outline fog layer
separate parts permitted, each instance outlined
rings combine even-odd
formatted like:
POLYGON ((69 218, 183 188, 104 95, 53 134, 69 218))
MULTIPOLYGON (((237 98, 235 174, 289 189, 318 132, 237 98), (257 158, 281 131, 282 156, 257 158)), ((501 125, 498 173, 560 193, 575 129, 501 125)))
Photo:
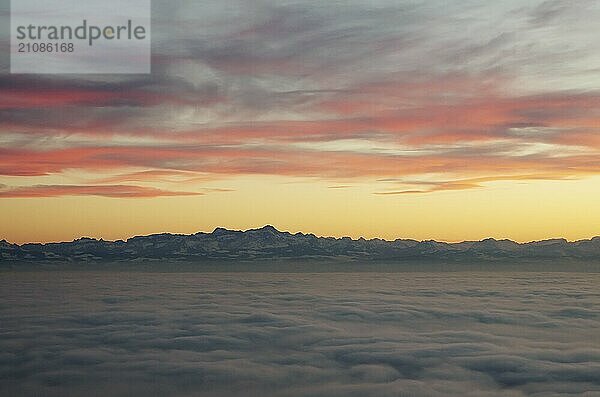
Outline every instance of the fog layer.
POLYGON ((0 275, 0 394, 15 396, 233 396, 449 396, 600 395, 600 291, 600 275, 569 273, 478 274, 474 273, 431 274, 419 273, 372 274, 217 274, 186 273, 35 272, 0 275))

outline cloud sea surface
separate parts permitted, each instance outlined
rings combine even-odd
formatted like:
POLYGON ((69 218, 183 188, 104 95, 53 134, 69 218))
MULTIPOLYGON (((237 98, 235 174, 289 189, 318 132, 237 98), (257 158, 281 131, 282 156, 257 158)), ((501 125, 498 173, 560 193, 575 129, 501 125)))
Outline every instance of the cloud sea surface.
POLYGON ((435 274, 420 273, 288 274, 249 273, 239 274, 87 272, 35 272, 0 274, 0 394, 14 396, 335 396, 535 396, 600 395, 600 308, 599 275, 576 273, 457 273, 435 274))

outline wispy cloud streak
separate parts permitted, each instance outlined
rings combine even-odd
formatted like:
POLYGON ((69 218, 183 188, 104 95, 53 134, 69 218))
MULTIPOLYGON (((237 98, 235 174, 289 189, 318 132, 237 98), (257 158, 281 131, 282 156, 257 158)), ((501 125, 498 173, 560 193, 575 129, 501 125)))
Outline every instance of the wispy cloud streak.
POLYGON ((200 195, 204 193, 192 192, 170 191, 149 187, 126 185, 84 185, 80 186, 74 185, 35 185, 24 187, 5 187, 0 189, 0 198, 32 198, 49 197, 72 196, 99 196, 113 198, 147 198, 171 196, 181 196, 200 195))

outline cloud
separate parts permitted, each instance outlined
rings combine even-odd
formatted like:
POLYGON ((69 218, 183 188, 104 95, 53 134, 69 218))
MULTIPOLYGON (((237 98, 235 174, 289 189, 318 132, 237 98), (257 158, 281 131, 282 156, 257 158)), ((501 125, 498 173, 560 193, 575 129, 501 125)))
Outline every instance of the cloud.
POLYGON ((97 183, 112 183, 135 182, 147 182, 152 181, 156 182, 181 183, 196 181, 207 181, 211 180, 211 176, 204 174, 195 172, 172 170, 148 170, 144 171, 141 171, 115 175, 107 178, 102 178, 95 181, 97 183))
POLYGON ((65 273, 11 273, 2 278, 0 313, 3 319, 3 336, 0 342, 0 385, 8 394, 21 395, 75 396, 85 392, 94 395, 140 395, 225 396, 235 394, 274 396, 392 396, 402 392, 417 396, 479 396, 566 395, 592 393, 600 388, 600 351, 594 343, 598 319, 595 289, 596 275, 570 273, 520 274, 453 274, 435 275, 422 273, 368 274, 247 274, 165 273, 121 273, 101 272, 84 276, 65 273))
POLYGON ((546 25, 554 21, 570 11, 569 4, 561 0, 547 0, 534 7, 530 14, 531 23, 535 25, 542 26, 546 25))
POLYGON ((438 9, 422 4, 381 0, 367 3, 353 1, 345 5, 308 1, 290 3, 252 4, 236 1, 229 8, 218 2, 205 2, 200 6, 188 1, 157 5, 152 75, 142 76, 0 76, 0 176, 65 176, 66 171, 92 173, 112 184, 135 182, 141 178, 157 186, 165 179, 184 179, 174 173, 199 173, 201 178, 213 179, 256 174, 324 178, 333 184, 347 184, 346 178, 426 178, 428 173, 440 173, 443 180, 501 177, 509 173, 551 175, 566 169, 573 178, 598 174, 598 128, 600 96, 590 65, 597 64, 598 42, 589 32, 594 30, 599 10, 591 1, 574 8, 566 1, 537 1, 525 8, 513 3, 452 3, 438 9))
POLYGON ((0 198, 32 198, 49 197, 72 196, 100 196, 114 198, 143 198, 173 196, 180 196, 201 195, 204 193, 196 192, 171 191, 148 187, 128 185, 35 185, 24 187, 4 187, 0 186, 0 198))
POLYGON ((387 180, 387 182, 397 182, 402 185, 424 187, 426 188, 422 190, 394 190, 374 193, 378 195, 395 195, 412 194, 431 193, 440 191, 472 189, 482 187, 487 182, 503 181, 536 180, 553 180, 568 179, 569 173, 563 175, 556 173, 557 174, 545 175, 541 174, 537 175, 518 175, 485 177, 450 181, 413 181, 391 180, 387 180))

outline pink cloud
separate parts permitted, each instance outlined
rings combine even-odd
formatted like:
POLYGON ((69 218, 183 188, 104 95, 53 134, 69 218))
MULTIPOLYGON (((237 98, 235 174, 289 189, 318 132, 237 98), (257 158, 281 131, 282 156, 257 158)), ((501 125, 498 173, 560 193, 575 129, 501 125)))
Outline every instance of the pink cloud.
POLYGON ((99 196, 113 198, 146 198, 172 196, 179 196, 202 195, 203 193, 175 191, 169 191, 150 187, 146 187, 126 185, 35 185, 33 186, 8 188, 0 189, 0 198, 34 198, 49 197, 72 196, 99 196))

